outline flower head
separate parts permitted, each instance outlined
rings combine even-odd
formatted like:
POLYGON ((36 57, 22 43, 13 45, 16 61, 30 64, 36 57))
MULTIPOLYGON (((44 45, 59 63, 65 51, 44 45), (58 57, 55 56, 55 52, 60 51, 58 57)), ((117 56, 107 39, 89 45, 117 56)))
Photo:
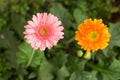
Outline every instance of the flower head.
POLYGON ((47 13, 37 13, 37 15, 33 15, 32 21, 28 21, 28 23, 29 24, 25 25, 25 32, 24 30, 25 37, 28 43, 31 44, 31 45, 35 50, 39 48, 40 48, 41 51, 43 51, 46 49, 44 48, 49 48, 49 49, 54 45, 56 45, 59 40, 63 38, 64 33, 61 31, 64 29, 61 25, 61 21, 58 20, 58 18, 50 13, 49 14, 47 13))
POLYGON ((91 51, 95 51, 99 49, 103 49, 106 48, 110 39, 110 34, 109 34, 107 26, 102 23, 102 19, 100 19, 96 20, 98 19, 91 20, 93 19, 88 19, 83 22, 85 23, 80 24, 78 27, 78 31, 76 31, 75 40, 77 40, 79 45, 81 45, 81 48, 85 49, 83 50, 91 51))

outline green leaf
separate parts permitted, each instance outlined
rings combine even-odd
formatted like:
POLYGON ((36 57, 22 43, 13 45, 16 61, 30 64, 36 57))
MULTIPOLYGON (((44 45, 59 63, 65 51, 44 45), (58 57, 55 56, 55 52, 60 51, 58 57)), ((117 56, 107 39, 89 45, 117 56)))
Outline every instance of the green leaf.
POLYGON ((77 23, 77 25, 81 23, 86 19, 88 18, 86 13, 84 12, 78 8, 77 7, 74 11, 74 15, 73 13, 75 19, 77 23))
POLYGON ((53 74, 52 74, 54 69, 53 65, 50 63, 44 60, 41 64, 40 69, 39 67, 38 78, 37 80, 53 80, 53 74))
POLYGON ((118 60, 114 58, 112 63, 109 67, 110 70, 113 71, 113 72, 116 76, 116 78, 120 79, 120 60, 118 60))
POLYGON ((110 46, 107 46, 106 48, 102 50, 104 55, 107 57, 109 57, 110 56, 109 51, 111 51, 111 50, 110 46))
POLYGON ((57 3, 52 3, 52 8, 50 8, 50 12, 57 16, 58 17, 59 17, 65 27, 70 27, 72 24, 71 20, 72 22, 72 17, 70 13, 68 12, 66 8, 64 8, 61 4, 56 2, 57 3))
POLYGON ((2 23, 3 23, 4 20, 0 18, 0 27, 0 32, 1 32, 3 25, 4 24, 1 24, 2 23))
POLYGON ((14 32, 7 29, 3 30, 3 33, 0 34, 0 47, 11 49, 12 49, 16 50, 16 46, 17 46, 19 42, 17 40, 14 36, 14 32))
POLYGON ((65 78, 69 76, 69 72, 66 66, 63 65, 58 71, 57 74, 57 80, 65 80, 65 78))
POLYGON ((87 7, 88 7, 87 1, 83 0, 79 0, 81 1, 77 0, 79 1, 76 3, 81 10, 85 12, 87 11, 87 7))
POLYGON ((69 58, 69 65, 71 66, 71 70, 77 72, 83 71, 85 67, 86 61, 87 60, 82 59, 84 60, 80 60, 75 58, 71 58, 70 60, 69 58))
POLYGON ((98 58, 98 64, 100 67, 104 66, 104 62, 103 59, 100 58, 100 57, 96 57, 98 58))
POLYGON ((36 77, 37 74, 34 72, 32 72, 28 77, 28 79, 32 79, 32 78, 36 77))
MULTIPOLYGON (((24 66, 27 65, 28 62, 32 54, 33 50, 32 47, 27 43, 26 42, 22 43, 19 47, 19 52, 17 52, 18 60, 17 59, 18 64, 23 64, 24 66)), ((41 50, 36 50, 31 63, 30 66, 35 67, 39 65, 40 65, 40 63, 44 55, 43 52, 39 51, 41 50)))
POLYGON ((78 68, 81 68, 78 70, 84 70, 86 62, 88 61, 86 60, 82 60, 77 63, 75 64, 78 64, 78 68))
POLYGON ((109 73, 102 73, 103 79, 104 80, 116 80, 120 79, 120 61, 116 59, 113 59, 113 61, 109 67, 109 73))
POLYGON ((67 54, 63 51, 59 51, 61 52, 57 52, 56 57, 55 55, 53 59, 51 59, 51 63, 55 63, 53 64, 59 67, 61 67, 61 66, 66 64, 68 56, 68 54, 67 54))
POLYGON ((16 57, 17 47, 19 42, 14 36, 14 32, 7 29, 6 29, 4 30, 3 31, 3 32, 0 36, 1 36, 0 41, 0 48, 6 49, 5 50, 5 55, 4 53, 5 57, 3 57, 7 59, 7 63, 9 66, 10 67, 14 67, 15 69, 16 65, 16 57))
POLYGON ((109 43, 109 47, 112 48, 115 46, 119 46, 120 48, 120 23, 115 23, 117 24, 110 24, 110 31, 109 29, 111 36, 111 38, 109 43))
POLYGON ((11 25, 12 29, 14 29, 18 35, 19 37, 23 39, 24 35, 23 33, 24 29, 24 26, 26 21, 24 17, 25 16, 23 16, 16 14, 12 14, 11 17, 12 15, 11 20, 11 25))
POLYGON ((113 75, 109 75, 109 74, 102 73, 103 79, 104 80, 118 80, 114 78, 113 75))
POLYGON ((70 78, 70 80, 97 80, 96 75, 97 72, 96 71, 88 72, 83 71, 79 73, 74 73, 76 72, 72 73, 72 74, 70 78))
POLYGON ((24 77, 22 75, 18 75, 17 79, 15 80, 24 80, 24 77))

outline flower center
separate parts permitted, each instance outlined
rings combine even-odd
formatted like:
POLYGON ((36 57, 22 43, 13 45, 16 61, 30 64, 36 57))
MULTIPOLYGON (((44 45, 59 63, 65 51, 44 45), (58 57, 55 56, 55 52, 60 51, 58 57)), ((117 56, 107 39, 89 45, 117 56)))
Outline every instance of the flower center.
POLYGON ((40 36, 41 35, 43 36, 47 34, 47 29, 43 28, 41 29, 39 29, 40 36))
POLYGON ((89 35, 90 40, 93 41, 94 41, 98 38, 98 34, 95 32, 91 32, 89 35))

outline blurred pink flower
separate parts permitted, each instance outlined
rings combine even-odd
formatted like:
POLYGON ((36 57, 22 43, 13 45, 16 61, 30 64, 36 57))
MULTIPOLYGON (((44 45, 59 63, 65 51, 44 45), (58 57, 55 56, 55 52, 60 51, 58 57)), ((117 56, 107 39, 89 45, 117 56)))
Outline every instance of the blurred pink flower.
POLYGON ((29 24, 25 25, 25 32, 24 30, 25 37, 28 43, 31 44, 32 48, 35 50, 39 48, 40 48, 41 51, 44 51, 46 47, 47 48, 49 49, 54 45, 56 45, 59 40, 63 38, 64 33, 61 31, 64 29, 62 25, 61 27, 61 21, 58 20, 58 18, 50 13, 49 14, 47 13, 37 13, 37 15, 33 15, 32 21, 28 21, 28 23, 29 24))

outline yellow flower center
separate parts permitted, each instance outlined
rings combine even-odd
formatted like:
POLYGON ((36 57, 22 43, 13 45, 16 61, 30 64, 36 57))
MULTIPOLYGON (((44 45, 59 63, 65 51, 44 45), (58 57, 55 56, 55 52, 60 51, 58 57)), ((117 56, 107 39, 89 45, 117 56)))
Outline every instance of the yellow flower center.
POLYGON ((98 38, 98 34, 95 32, 91 32, 89 35, 90 40, 93 41, 94 41, 98 38))
POLYGON ((47 30, 44 28, 40 29, 39 30, 40 35, 44 36, 45 35, 47 34, 47 30))

